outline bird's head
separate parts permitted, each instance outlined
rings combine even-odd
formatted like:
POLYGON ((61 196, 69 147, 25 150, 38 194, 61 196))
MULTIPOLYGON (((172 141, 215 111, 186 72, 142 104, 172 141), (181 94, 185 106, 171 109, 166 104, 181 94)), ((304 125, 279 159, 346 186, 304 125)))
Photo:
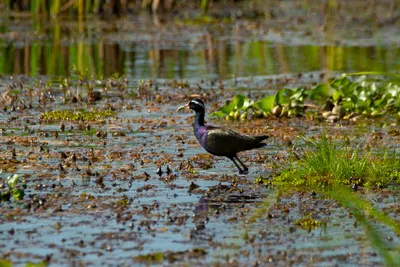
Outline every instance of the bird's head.
POLYGON ((188 107, 196 112, 204 112, 205 110, 205 106, 203 101, 199 99, 196 99, 189 101, 187 104, 188 107))
POLYGON ((196 99, 189 101, 186 105, 182 106, 177 109, 178 111, 188 107, 190 109, 195 111, 196 112, 205 112, 205 105, 203 101, 199 99, 196 99))

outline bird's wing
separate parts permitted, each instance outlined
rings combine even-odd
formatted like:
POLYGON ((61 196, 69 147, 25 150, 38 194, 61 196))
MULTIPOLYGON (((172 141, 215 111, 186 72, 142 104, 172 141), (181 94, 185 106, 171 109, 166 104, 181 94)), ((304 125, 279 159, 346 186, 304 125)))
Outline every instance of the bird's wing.
POLYGON ((256 141, 251 137, 241 135, 233 130, 221 128, 213 127, 208 128, 207 141, 207 149, 210 153, 223 156, 234 155, 238 152, 249 149, 249 145, 256 141))

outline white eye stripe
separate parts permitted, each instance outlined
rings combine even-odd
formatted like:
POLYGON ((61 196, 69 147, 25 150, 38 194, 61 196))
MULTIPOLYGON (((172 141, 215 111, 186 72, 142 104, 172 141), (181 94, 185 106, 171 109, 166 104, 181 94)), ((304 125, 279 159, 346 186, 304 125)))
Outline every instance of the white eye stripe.
POLYGON ((192 100, 191 102, 196 104, 197 105, 198 105, 204 108, 205 110, 205 108, 204 104, 196 100, 192 100))

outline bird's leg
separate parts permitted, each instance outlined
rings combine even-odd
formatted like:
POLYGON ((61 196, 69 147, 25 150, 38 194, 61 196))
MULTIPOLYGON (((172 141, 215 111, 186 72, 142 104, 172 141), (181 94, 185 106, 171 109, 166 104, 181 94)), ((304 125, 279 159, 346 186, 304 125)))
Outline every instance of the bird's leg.
POLYGON ((243 168, 243 173, 247 174, 248 173, 248 169, 246 165, 245 167, 245 164, 242 162, 240 160, 237 156, 234 156, 234 157, 240 164, 243 168))
POLYGON ((244 172, 236 162, 234 159, 234 157, 228 157, 234 164, 238 169, 239 170, 239 174, 244 174, 244 172))

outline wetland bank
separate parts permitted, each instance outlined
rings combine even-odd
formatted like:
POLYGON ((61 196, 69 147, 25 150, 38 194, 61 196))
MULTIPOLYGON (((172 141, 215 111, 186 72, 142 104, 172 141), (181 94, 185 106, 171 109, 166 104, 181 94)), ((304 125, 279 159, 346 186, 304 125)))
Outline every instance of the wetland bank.
POLYGON ((334 1, 267 1, 272 5, 266 6, 260 1, 209 1, 206 14, 200 7, 178 0, 179 11, 149 13, 141 10, 141 1, 131 1, 122 14, 93 13, 88 6, 81 21, 75 13, 80 8, 72 5, 68 12, 56 17, 40 13, 37 17, 23 10, 23 1, 10 1, 22 5, 10 7, 10 12, 1 16, 0 55, 0 170, 0 266, 124 266, 139 265, 182 266, 267 266, 347 266, 394 265, 399 259, 399 176, 398 149, 399 143, 400 79, 398 75, 400 45, 397 1, 385 1, 380 4, 334 1), (251 135, 266 134, 270 136, 266 148, 242 153, 241 157, 251 170, 247 176, 239 175, 229 161, 206 154, 197 143, 192 132, 193 114, 176 112, 176 108, 192 98, 202 98, 207 104, 207 121, 251 135))

